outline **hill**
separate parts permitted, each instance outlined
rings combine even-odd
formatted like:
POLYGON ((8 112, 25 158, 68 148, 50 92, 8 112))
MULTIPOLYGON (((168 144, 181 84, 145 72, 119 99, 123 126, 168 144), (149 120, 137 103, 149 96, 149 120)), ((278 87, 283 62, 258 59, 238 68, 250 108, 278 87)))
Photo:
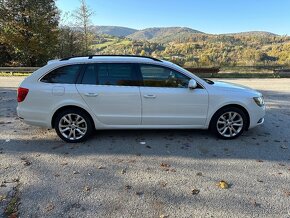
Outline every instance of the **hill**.
POLYGON ((264 31, 249 31, 247 32, 232 33, 226 34, 220 34, 222 35, 237 36, 258 36, 263 37, 276 36, 280 36, 278 35, 270 32, 264 31))
POLYGON ((125 37, 138 31, 138 30, 130 28, 117 26, 92 26, 91 28, 92 32, 93 32, 98 35, 108 35, 120 37, 125 37))
MULTIPOLYGON (((209 37, 214 35, 208 34, 197 30, 185 27, 159 27, 147 28, 142 30, 138 30, 130 28, 117 26, 93 26, 92 31, 98 35, 109 35, 117 37, 125 37, 133 40, 140 41, 144 41, 144 40, 152 42, 160 43, 181 42, 185 42, 199 35, 203 35, 203 37, 209 37)), ((215 34, 215 36, 228 36, 249 37, 269 37, 280 36, 271 32, 261 31, 249 31, 247 32, 232 33, 222 34, 215 34)))
POLYGON ((148 40, 156 42, 164 43, 172 41, 175 41, 181 38, 184 38, 189 37, 193 34, 199 34, 203 32, 200 32, 200 31, 184 27, 166 27, 160 28, 154 27, 156 28, 149 28, 141 30, 138 31, 132 34, 127 36, 129 38, 135 40, 148 40))
MULTIPOLYGON (((212 34, 208 34, 197 30, 185 27, 158 27, 148 28, 141 30, 118 26, 92 26, 91 28, 92 32, 98 35, 108 35, 116 37, 125 37, 133 40, 140 41, 144 41, 144 40, 152 42, 160 43, 181 42, 185 42, 199 35, 203 35, 203 37, 209 37, 214 35, 212 34)), ((262 31, 249 31, 247 32, 232 33, 222 34, 214 34, 216 36, 228 36, 249 37, 274 37, 279 35, 270 32, 262 31)))

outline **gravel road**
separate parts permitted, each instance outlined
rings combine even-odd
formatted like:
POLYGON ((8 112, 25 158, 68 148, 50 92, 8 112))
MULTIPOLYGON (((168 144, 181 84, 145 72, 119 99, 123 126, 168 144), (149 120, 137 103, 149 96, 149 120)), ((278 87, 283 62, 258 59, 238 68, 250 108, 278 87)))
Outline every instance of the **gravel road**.
POLYGON ((246 132, 236 140, 226 141, 217 139, 207 131, 195 130, 157 130, 99 131, 87 142, 73 145, 62 142, 53 131, 29 126, 20 122, 16 116, 16 87, 22 79, 21 77, 0 77, 0 184, 5 187, 0 187, 0 211, 5 200, 1 199, 1 192, 12 182, 17 183, 17 194, 19 198, 18 212, 20 217, 167 217, 265 217, 290 218, 290 79, 233 79, 228 81, 249 86, 262 91, 266 99, 267 113, 264 125, 246 132), (223 179, 229 184, 229 189, 222 189, 216 185, 223 179))

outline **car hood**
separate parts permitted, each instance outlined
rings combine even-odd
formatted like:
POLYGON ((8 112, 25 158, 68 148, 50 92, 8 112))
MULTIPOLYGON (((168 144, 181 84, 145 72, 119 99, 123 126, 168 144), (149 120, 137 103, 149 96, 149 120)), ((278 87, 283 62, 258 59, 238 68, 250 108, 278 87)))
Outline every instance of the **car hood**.
POLYGON ((253 89, 246 86, 241 85, 232 83, 219 81, 215 81, 213 85, 215 87, 219 89, 222 89, 228 91, 247 92, 251 94, 258 95, 258 96, 262 95, 261 93, 253 89))

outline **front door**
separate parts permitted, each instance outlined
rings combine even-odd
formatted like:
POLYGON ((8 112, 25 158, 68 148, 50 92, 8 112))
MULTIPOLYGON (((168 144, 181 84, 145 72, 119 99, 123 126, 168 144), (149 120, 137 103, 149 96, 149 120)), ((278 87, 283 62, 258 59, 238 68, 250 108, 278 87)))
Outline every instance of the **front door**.
POLYGON ((151 65, 140 65, 140 69, 143 80, 144 86, 140 88, 142 103, 142 125, 189 125, 197 127, 203 127, 205 124, 207 116, 208 104, 208 94, 206 90, 201 87, 192 90, 188 88, 189 77, 171 69, 159 66, 151 65))
POLYGON ((107 63, 105 64, 91 64, 87 65, 80 83, 76 85, 78 91, 86 103, 94 113, 98 121, 106 125, 141 125, 141 106, 140 89, 136 81, 135 65, 131 64, 111 64, 107 63))

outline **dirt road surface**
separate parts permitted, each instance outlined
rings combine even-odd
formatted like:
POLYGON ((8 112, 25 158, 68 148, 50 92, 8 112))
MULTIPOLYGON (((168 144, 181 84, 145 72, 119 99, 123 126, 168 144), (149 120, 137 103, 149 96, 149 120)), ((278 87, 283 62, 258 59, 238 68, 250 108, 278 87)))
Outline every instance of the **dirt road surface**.
POLYGON ((157 130, 99 131, 87 142, 73 145, 62 142, 53 131, 29 126, 20 122, 16 116, 16 87, 23 78, 19 77, 0 77, 0 185, 0 210, 4 208, 5 196, 1 196, 12 182, 15 192, 19 198, 18 212, 21 217, 165 217, 267 217, 290 218, 290 79, 233 79, 228 81, 249 86, 260 90, 265 96, 267 107, 267 113, 264 125, 246 132, 238 139, 229 141, 219 140, 207 131, 195 130, 157 130), (222 179, 230 184, 229 189, 221 189, 217 185, 222 179))

